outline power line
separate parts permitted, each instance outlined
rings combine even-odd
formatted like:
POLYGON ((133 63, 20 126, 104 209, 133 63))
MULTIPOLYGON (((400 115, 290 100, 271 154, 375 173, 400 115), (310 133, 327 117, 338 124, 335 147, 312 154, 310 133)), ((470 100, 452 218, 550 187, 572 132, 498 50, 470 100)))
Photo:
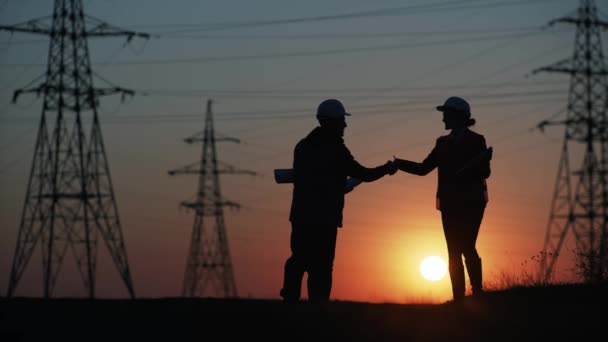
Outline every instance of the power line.
POLYGON ((191 97, 198 98, 208 96, 208 97, 229 98, 271 98, 275 100, 288 99, 286 100, 316 98, 330 93, 344 98, 365 96, 371 98, 403 98, 405 94, 386 94, 397 90, 406 91, 410 97, 412 92, 433 90, 433 91, 457 89, 460 91, 467 89, 493 89, 489 87, 515 87, 520 90, 522 86, 541 86, 562 84, 564 82, 552 81, 541 83, 519 83, 515 82, 507 84, 501 83, 489 83, 478 85, 463 86, 453 85, 421 87, 405 87, 397 89, 384 87, 372 88, 319 89, 319 90, 308 89, 298 90, 299 89, 250 90, 178 89, 161 88, 139 89, 135 91, 141 95, 146 96, 191 97))
MULTIPOLYGON (((294 109, 242 112, 235 112, 220 114, 217 119, 222 121, 241 120, 297 120, 310 118, 311 108, 294 109)), ((176 114, 172 115, 162 114, 157 115, 125 116, 113 118, 106 118, 103 122, 104 125, 125 124, 167 124, 165 123, 178 124, 200 121, 200 114, 176 114)), ((366 108, 357 110, 359 115, 402 115, 404 110, 412 112, 428 111, 432 106, 428 105, 423 106, 413 101, 409 105, 417 104, 419 107, 407 107, 408 103, 380 105, 371 105, 366 108)), ((519 105, 534 103, 554 103, 559 99, 563 98, 563 94, 556 94, 556 96, 539 98, 538 96, 528 100, 506 100, 487 103, 481 103, 477 104, 478 107, 491 106, 519 105)), ((33 123, 37 120, 32 117, 28 118, 5 118, 0 121, 5 124, 33 123)))
MULTIPOLYGON (((502 39, 521 38, 546 33, 544 32, 534 32, 530 33, 519 33, 499 35, 493 35, 468 39, 452 39, 429 42, 424 42, 389 44, 371 46, 321 50, 317 50, 313 51, 305 50, 289 52, 253 54, 245 55, 232 55, 209 57, 179 58, 156 59, 133 61, 121 61, 105 64, 109 66, 117 67, 124 66, 157 65, 178 64, 192 64, 210 62, 226 62, 252 60, 259 60, 296 57, 304 57, 330 55, 364 52, 377 52, 404 49, 418 47, 425 47, 439 45, 457 45, 465 43, 474 43, 488 41, 494 41, 502 39)), ((2 63, 0 68, 24 66, 29 66, 33 64, 13 63, 2 63)))
POLYGON ((225 34, 217 35, 211 34, 189 35, 174 35, 160 37, 164 39, 234 39, 287 40, 300 39, 304 40, 311 39, 319 39, 323 40, 332 39, 354 39, 399 37, 424 36, 433 36, 440 35, 444 36, 461 35, 475 35, 492 33, 535 32, 543 27, 526 26, 528 27, 497 28, 479 29, 445 30, 427 31, 388 32, 381 32, 337 33, 301 34, 263 34, 231 35, 225 34))
POLYGON ((185 24, 164 24, 142 25, 132 26, 139 28, 181 28, 179 30, 168 32, 157 32, 157 34, 178 33, 184 32, 188 28, 188 30, 206 30, 208 31, 268 26, 312 22, 341 20, 348 19, 364 18, 393 15, 398 15, 401 13, 406 13, 415 14, 407 10, 426 9, 430 9, 434 7, 469 2, 478 2, 481 0, 458 0, 460 1, 443 2, 420 5, 405 6, 372 10, 339 14, 315 16, 300 17, 281 19, 260 20, 254 21, 216 22, 207 23, 185 24))
MULTIPOLYGON (((509 27, 478 29, 466 29, 423 31, 389 32, 370 32, 348 33, 334 33, 304 34, 242 34, 238 35, 232 34, 209 34, 160 36, 155 38, 165 39, 196 40, 207 39, 222 40, 220 39, 235 40, 314 40, 359 39, 374 39, 381 38, 439 36, 467 36, 486 35, 492 33, 530 33, 542 31, 545 27, 531 26, 525 26, 521 27, 509 27)), ((10 40, 0 43, 7 46, 16 45, 23 45, 47 43, 46 40, 10 40)), ((567 30, 556 30, 551 33, 558 33, 567 32, 567 30)))
POLYGON ((347 87, 333 88, 321 88, 323 87, 290 89, 280 88, 262 89, 258 88, 254 89, 225 89, 203 88, 198 89, 160 88, 136 88, 136 91, 143 95, 196 94, 198 97, 204 94, 225 95, 263 96, 288 95, 298 94, 323 96, 328 93, 337 94, 357 94, 373 92, 380 92, 384 93, 398 90, 410 92, 434 90, 465 89, 484 89, 509 86, 515 87, 521 90, 521 86, 538 86, 563 84, 563 82, 555 80, 553 81, 540 81, 510 82, 506 86, 504 82, 471 84, 438 84, 430 86, 403 86, 398 88, 390 87, 359 87, 351 88, 347 87))
POLYGON ((195 32, 206 32, 226 30, 243 29, 281 25, 342 20, 358 19, 375 17, 398 16, 403 16, 427 13, 486 8, 493 8, 517 5, 528 5, 532 3, 547 2, 552 0, 520 1, 500 1, 493 3, 487 3, 475 5, 465 5, 468 3, 480 2, 480 0, 472 0, 462 1, 446 1, 420 5, 416 5, 381 9, 341 14, 316 16, 266 20, 234 22, 199 24, 176 24, 154 25, 138 26, 147 28, 162 27, 181 27, 173 31, 156 32, 156 35, 164 35, 195 32))
POLYGON ((223 62, 251 60, 315 56, 343 54, 362 52, 375 52, 404 49, 416 47, 422 47, 440 45, 456 45, 464 43, 471 43, 487 41, 494 41, 498 39, 520 38, 545 33, 543 32, 534 32, 532 33, 520 33, 479 37, 471 39, 452 39, 440 41, 391 44, 372 46, 310 51, 308 50, 279 53, 240 55, 233 55, 210 57, 163 59, 150 60, 146 61, 128 61, 112 63, 115 66, 153 65, 172 64, 186 64, 206 62, 223 62))

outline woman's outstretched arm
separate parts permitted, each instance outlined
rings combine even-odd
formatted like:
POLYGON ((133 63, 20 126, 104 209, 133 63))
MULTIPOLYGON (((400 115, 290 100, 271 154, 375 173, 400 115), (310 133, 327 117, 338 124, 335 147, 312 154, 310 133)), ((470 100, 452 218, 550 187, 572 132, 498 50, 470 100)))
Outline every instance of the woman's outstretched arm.
POLYGON ((395 157, 394 161, 398 164, 399 170, 412 174, 422 176, 426 175, 436 168, 438 164, 437 157, 437 146, 436 146, 423 161, 424 162, 420 163, 395 157))

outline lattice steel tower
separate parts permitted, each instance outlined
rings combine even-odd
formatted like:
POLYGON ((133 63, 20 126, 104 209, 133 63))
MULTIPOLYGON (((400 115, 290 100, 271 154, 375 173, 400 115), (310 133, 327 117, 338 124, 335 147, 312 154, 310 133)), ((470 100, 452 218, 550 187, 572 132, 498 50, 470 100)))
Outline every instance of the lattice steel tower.
POLYGON ((573 24, 577 26, 573 57, 533 71, 565 73, 571 75, 567 113, 564 121, 545 121, 540 124, 541 129, 544 125, 557 124, 565 126, 565 132, 544 246, 545 257, 541 259, 541 280, 549 281, 569 231, 574 235, 576 246, 577 268, 586 282, 594 282, 608 279, 608 233, 607 229, 608 209, 608 189, 606 176, 608 159, 608 143, 607 118, 608 92, 607 71, 602 50, 600 30, 608 27, 608 23, 599 20, 594 0, 581 0, 576 15, 555 20, 550 24, 559 22, 573 24), (573 149, 579 153, 584 149, 581 168, 571 173, 570 158, 573 149))
POLYGON ((25 198, 9 282, 7 296, 13 295, 38 242, 42 246, 44 297, 51 297, 68 248, 73 254, 88 296, 92 299, 95 295, 98 234, 100 234, 131 297, 135 296, 128 260, 97 111, 98 96, 116 93, 131 94, 131 91, 119 87, 97 88, 93 86, 93 72, 90 65, 87 37, 126 35, 130 39, 134 36, 148 37, 147 35, 118 29, 84 14, 82 2, 77 0, 56 0, 52 17, 46 17, 11 26, 0 26, 2 30, 48 35, 50 39, 47 67, 44 82, 34 87, 15 91, 13 101, 22 93, 33 92, 43 96, 43 106, 25 198), (85 133, 85 126, 89 125, 89 131, 85 133))
POLYGON ((238 139, 224 136, 216 138, 214 130, 212 108, 212 101, 208 99, 205 117, 205 124, 203 132, 184 139, 187 144, 203 141, 201 161, 167 172, 171 175, 180 174, 199 174, 199 180, 196 198, 193 202, 183 201, 182 206, 195 211, 195 216, 186 268, 183 282, 182 295, 192 297, 214 296, 219 297, 237 297, 237 290, 234 277, 226 232, 223 210, 224 206, 239 208, 239 204, 231 201, 223 200, 221 195, 219 174, 245 174, 256 175, 254 171, 244 170, 237 170, 233 166, 222 163, 222 168, 218 168, 216 141, 226 141, 240 143, 238 139))

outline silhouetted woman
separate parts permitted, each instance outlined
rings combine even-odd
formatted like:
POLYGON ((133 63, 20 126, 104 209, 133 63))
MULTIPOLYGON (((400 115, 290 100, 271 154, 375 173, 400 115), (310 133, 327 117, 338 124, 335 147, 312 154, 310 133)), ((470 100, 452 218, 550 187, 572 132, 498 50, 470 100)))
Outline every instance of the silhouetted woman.
POLYGON ((482 268, 481 259, 476 249, 476 241, 488 199, 486 180, 490 175, 490 162, 492 155, 492 148, 487 148, 484 136, 469 129, 476 122, 471 117, 470 107, 467 101, 458 97, 449 97, 443 105, 435 108, 443 113, 443 120, 446 130, 450 130, 450 134, 437 138, 435 147, 421 163, 396 158, 400 170, 408 173, 423 176, 438 168, 437 209, 441 211, 442 224, 447 245, 449 260, 449 269, 454 301, 461 300, 465 295, 465 277, 462 256, 468 273, 473 295, 482 294, 482 268))

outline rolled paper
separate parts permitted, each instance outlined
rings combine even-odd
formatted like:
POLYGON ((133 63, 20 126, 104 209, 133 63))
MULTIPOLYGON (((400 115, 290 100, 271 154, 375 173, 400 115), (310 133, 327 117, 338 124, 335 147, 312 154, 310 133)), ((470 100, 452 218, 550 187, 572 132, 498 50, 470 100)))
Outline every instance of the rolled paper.
POLYGON ((274 176, 276 183, 280 184, 287 183, 293 183, 294 181, 294 170, 292 169, 275 169, 274 172, 274 176))
POLYGON ((347 193, 351 191, 357 186, 363 182, 361 180, 356 178, 351 177, 347 179, 345 187, 345 193, 347 193))
MULTIPOLYGON (((274 174, 275 182, 279 184, 292 183, 294 182, 294 171, 291 167, 290 169, 274 169, 274 174)), ((361 184, 362 182, 361 180, 356 178, 351 177, 347 179, 345 186, 345 193, 352 191, 355 187, 361 184)))
POLYGON ((459 174, 460 173, 467 169, 476 165, 486 158, 490 157, 491 158, 493 152, 493 148, 492 147, 488 147, 483 151, 454 173, 459 174))

